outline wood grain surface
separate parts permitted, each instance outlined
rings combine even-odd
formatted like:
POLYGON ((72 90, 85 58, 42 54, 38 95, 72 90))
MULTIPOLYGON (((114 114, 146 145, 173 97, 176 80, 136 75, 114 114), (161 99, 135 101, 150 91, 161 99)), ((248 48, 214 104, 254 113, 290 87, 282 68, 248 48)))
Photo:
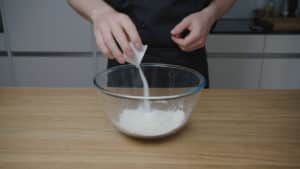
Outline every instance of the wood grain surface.
POLYGON ((266 29, 270 31, 278 32, 282 32, 286 31, 291 32, 299 32, 300 30, 300 17, 286 17, 288 18, 281 17, 283 18, 277 17, 263 17, 261 18, 257 18, 256 21, 257 24, 262 26, 266 29))
POLYGON ((149 141, 133 139, 126 136, 117 131, 106 118, 101 101, 101 95, 97 95, 96 89, 13 88, 0 88, 0 169, 7 169, 102 169, 220 169, 300 169, 300 90, 205 90, 201 93, 198 107, 194 111, 188 125, 177 134, 171 137, 159 140, 149 141))

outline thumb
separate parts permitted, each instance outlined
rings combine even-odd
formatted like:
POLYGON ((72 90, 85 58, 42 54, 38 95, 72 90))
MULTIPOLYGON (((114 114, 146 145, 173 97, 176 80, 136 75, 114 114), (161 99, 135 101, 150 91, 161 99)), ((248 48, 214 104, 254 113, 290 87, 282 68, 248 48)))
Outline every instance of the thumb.
POLYGON ((181 22, 174 27, 171 32, 172 35, 178 35, 180 34, 189 27, 191 23, 190 22, 188 19, 184 18, 181 22))

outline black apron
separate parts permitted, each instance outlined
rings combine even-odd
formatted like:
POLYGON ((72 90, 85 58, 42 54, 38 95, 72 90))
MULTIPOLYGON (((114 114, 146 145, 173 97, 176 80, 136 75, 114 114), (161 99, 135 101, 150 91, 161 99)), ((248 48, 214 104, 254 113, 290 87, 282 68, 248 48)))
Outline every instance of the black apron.
MULTIPOLYGON (((184 66, 191 68, 201 73, 206 78, 207 84, 206 88, 209 86, 208 67, 205 47, 192 52, 184 52, 172 41, 170 31, 185 17, 192 13, 200 11, 208 5, 209 0, 138 0, 108 0, 107 2, 115 9, 120 12, 127 14, 132 20, 136 26, 143 43, 148 45, 148 48, 143 60, 144 63, 154 62, 172 64, 184 66)), ((119 65, 115 60, 109 60, 108 67, 119 65)))

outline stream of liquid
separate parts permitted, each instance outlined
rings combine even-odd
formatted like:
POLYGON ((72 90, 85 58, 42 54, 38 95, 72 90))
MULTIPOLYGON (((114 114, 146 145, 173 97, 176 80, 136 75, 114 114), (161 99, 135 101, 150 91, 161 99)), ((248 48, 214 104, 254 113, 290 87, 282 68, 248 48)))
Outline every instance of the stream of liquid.
MULTIPOLYGON (((138 70, 143 84, 144 96, 145 97, 149 97, 149 85, 147 79, 145 77, 143 70, 142 70, 140 65, 137 65, 138 70)), ((149 100, 145 99, 143 104, 145 111, 145 112, 149 112, 151 111, 150 104, 149 100)))

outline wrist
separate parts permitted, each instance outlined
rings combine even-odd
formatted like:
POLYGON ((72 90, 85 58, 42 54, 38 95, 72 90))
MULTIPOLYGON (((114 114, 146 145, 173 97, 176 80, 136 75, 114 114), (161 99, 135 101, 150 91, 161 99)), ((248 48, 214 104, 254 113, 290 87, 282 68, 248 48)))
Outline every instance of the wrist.
POLYGON ((211 26, 212 25, 213 25, 218 18, 219 18, 218 14, 217 9, 214 5, 210 5, 204 9, 203 10, 203 11, 205 14, 211 26))
POLYGON ((93 24, 96 20, 98 20, 99 17, 103 17, 105 13, 112 12, 115 10, 107 4, 103 2, 104 3, 102 3, 97 6, 96 6, 92 9, 91 10, 90 17, 93 24))

